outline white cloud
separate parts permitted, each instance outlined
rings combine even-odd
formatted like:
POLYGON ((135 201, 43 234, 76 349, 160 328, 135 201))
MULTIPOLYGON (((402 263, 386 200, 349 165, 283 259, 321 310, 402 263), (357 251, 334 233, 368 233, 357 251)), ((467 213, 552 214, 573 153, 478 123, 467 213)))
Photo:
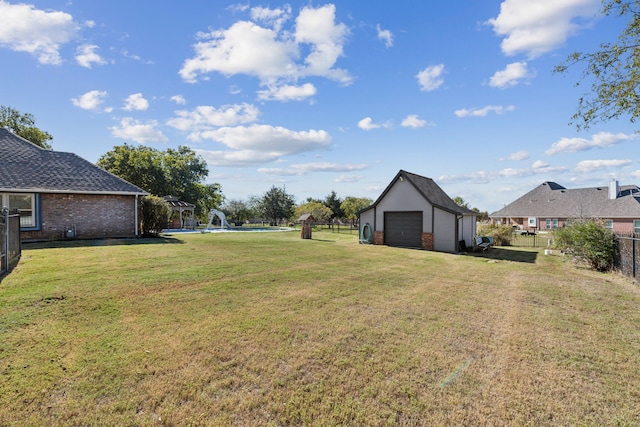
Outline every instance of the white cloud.
POLYGON ((443 183, 449 183, 464 182, 476 184, 485 184, 500 179, 509 178, 516 178, 534 176, 548 174, 552 174, 556 175, 568 171, 567 167, 552 167, 546 164, 535 162, 531 168, 507 168, 497 171, 486 171, 484 170, 466 174, 454 175, 444 175, 439 177, 438 180, 443 183))
POLYGON ((406 127, 416 128, 420 128, 425 126, 429 123, 425 120, 419 119, 418 115, 412 114, 410 115, 409 115, 402 121, 401 126, 406 127))
POLYGON ((393 34, 388 30, 383 30, 380 25, 376 26, 377 31, 378 39, 382 40, 385 42, 385 46, 388 47, 392 47, 393 45, 393 34))
POLYGON ((104 101, 107 96, 108 95, 106 91, 92 90, 76 98, 72 98, 71 100, 74 106, 84 109, 89 110, 94 110, 98 108, 104 101))
POLYGON ((592 18, 596 14, 601 0, 504 0, 501 5, 500 12, 498 16, 487 21, 497 35, 505 38, 501 43, 502 52, 507 55, 513 55, 519 53, 526 53, 531 59, 551 51, 563 44, 569 36, 573 35, 584 26, 576 21, 585 18, 592 18))
POLYGON ((284 5, 282 9, 271 9, 264 7, 255 7, 251 8, 251 18, 255 21, 262 22, 271 27, 278 32, 282 28, 283 24, 291 18, 291 7, 288 5, 284 5))
POLYGON ((265 90, 258 91, 258 99, 263 100, 275 100, 279 101, 302 100, 315 95, 317 91, 314 85, 309 83, 306 83, 300 86, 291 85, 271 86, 265 90))
POLYGON ((370 117, 366 117, 358 122, 358 127, 366 131, 367 131, 380 128, 387 128, 391 127, 391 123, 387 122, 379 124, 373 122, 373 121, 370 117))
POLYGON ((439 65, 430 66, 419 72, 416 76, 421 89, 421 91, 432 91, 438 89, 444 82, 442 75, 444 72, 444 64, 437 64, 439 65))
POLYGON ((338 58, 343 55, 343 46, 349 31, 344 24, 335 22, 335 6, 331 4, 316 8, 308 6, 301 10, 295 21, 295 29, 281 31, 280 26, 288 16, 287 12, 282 10, 279 14, 269 9, 253 8, 253 18, 262 21, 268 21, 274 28, 265 28, 251 21, 239 21, 226 29, 197 34, 200 40, 194 47, 195 56, 185 61, 179 73, 186 82, 194 82, 212 72, 217 72, 229 76, 239 74, 244 74, 257 77, 263 85, 271 85, 281 81, 294 81, 305 76, 320 76, 335 80, 348 85, 352 79, 348 72, 334 67, 338 58), (306 57, 301 57, 301 49, 310 51, 306 57), (279 24, 275 24, 275 17, 284 20, 279 24))
POLYGON ((487 116, 491 112, 493 112, 500 115, 506 112, 514 111, 516 106, 496 106, 490 105, 484 107, 480 109, 475 108, 469 109, 463 109, 457 110, 453 113, 459 117, 483 117, 487 116))
POLYGON ((575 170, 580 173, 587 173, 591 172, 595 170, 611 168, 617 168, 625 166, 632 164, 632 160, 586 160, 578 163, 575 170))
POLYGON ((114 126, 110 128, 113 137, 120 138, 126 140, 131 140, 143 144, 153 142, 167 142, 168 140, 162 133, 162 132, 156 129, 159 124, 155 121, 150 121, 146 123, 141 122, 132 118, 123 118, 118 126, 114 126))
POLYGON ((624 141, 635 139, 638 135, 627 135, 622 133, 614 134, 607 132, 600 132, 600 133, 593 135, 591 141, 583 138, 561 138, 559 141, 552 144, 551 148, 545 151, 545 155, 552 155, 565 152, 575 152, 586 151, 595 148, 602 148, 614 145, 624 141))
POLYGON ((538 169, 545 168, 549 167, 549 164, 543 161, 539 160, 538 160, 534 162, 531 167, 534 169, 538 169))
POLYGON ((489 85, 492 87, 503 88, 513 87, 520 83, 521 80, 533 77, 533 74, 528 70, 526 62, 517 62, 515 63, 508 64, 504 70, 496 72, 490 79, 489 85))
POLYGON ((344 174, 339 175, 341 176, 336 177, 335 182, 338 183, 353 183, 361 181, 364 177, 362 175, 344 174))
POLYGON ((96 64, 101 65, 107 63, 102 59, 103 58, 94 51, 100 48, 95 45, 82 45, 77 48, 76 53, 76 60, 78 63, 80 65, 87 68, 91 68, 92 64, 96 64))
POLYGON ((175 111, 175 117, 167 121, 167 125, 182 131, 186 131, 190 132, 189 139, 197 141, 201 140, 201 133, 207 131, 224 126, 233 126, 255 122, 259 115, 259 111, 254 105, 244 103, 242 104, 225 105, 219 108, 211 106, 199 106, 190 111, 186 110, 175 111))
POLYGON ((287 168, 261 168, 257 171, 270 175, 285 176, 300 176, 307 175, 314 172, 344 172, 359 171, 368 168, 368 164, 342 164, 323 162, 317 162, 313 163, 294 164, 287 168))
POLYGON ((326 149, 331 145, 331 136, 324 130, 295 131, 281 127, 254 124, 250 126, 224 127, 214 130, 202 132, 201 137, 205 139, 209 139, 223 144, 231 150, 224 151, 208 151, 202 150, 198 151, 210 164, 218 166, 236 166, 261 164, 278 160, 285 156, 326 149))
MULTIPOLYGON (((507 160, 517 161, 521 161, 526 159, 530 157, 530 153, 527 151, 523 150, 521 151, 515 152, 510 154, 506 159, 507 160)), ((503 158, 499 159, 502 160, 506 160, 503 158)))
POLYGON ((19 52, 27 52, 37 57, 38 61, 43 64, 59 64, 63 61, 59 52, 62 46, 71 41, 79 29, 79 25, 75 23, 72 16, 64 12, 40 10, 29 4, 11 4, 0 0, 0 45, 19 52))
POLYGON ((145 99, 141 93, 131 94, 125 101, 125 104, 123 108, 124 110, 131 111, 135 110, 142 111, 147 110, 149 106, 149 102, 145 99))
POLYGON ((186 99, 181 95, 174 95, 169 99, 179 105, 186 105, 186 99))

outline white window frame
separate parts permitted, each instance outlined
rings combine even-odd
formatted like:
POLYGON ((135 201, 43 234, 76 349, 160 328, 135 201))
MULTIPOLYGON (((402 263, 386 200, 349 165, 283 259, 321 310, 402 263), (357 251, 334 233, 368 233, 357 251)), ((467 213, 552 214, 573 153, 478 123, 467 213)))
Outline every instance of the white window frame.
POLYGON ((604 228, 612 230, 613 228, 613 220, 611 219, 607 219, 605 220, 604 221, 604 228))
POLYGON ((633 223, 633 228, 634 226, 633 232, 636 233, 640 233, 640 220, 634 220, 633 223))
POLYGON ((21 197, 28 196, 30 200, 31 209, 29 210, 20 210, 20 225, 21 229, 35 229, 38 227, 37 218, 37 210, 36 195, 33 193, 0 193, 0 203, 1 207, 8 207, 10 210, 15 208, 10 203, 10 198, 13 196, 17 196, 21 197), (25 213, 30 211, 30 215, 25 213))

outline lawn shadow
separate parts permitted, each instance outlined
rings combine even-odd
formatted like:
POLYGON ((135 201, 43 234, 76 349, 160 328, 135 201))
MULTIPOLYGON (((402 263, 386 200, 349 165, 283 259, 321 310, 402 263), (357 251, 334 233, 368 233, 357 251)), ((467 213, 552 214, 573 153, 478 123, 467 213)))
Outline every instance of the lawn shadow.
POLYGON ((116 246, 121 245, 125 246, 136 245, 161 244, 183 244, 184 242, 177 238, 169 236, 162 236, 150 238, 133 238, 129 239, 125 238, 79 239, 75 240, 36 242, 26 242, 22 243, 22 249, 34 250, 38 249, 61 248, 89 247, 104 246, 116 246))
POLYGON ((492 247, 482 252, 469 252, 468 255, 481 258, 528 263, 535 263, 539 253, 538 251, 533 251, 519 250, 514 248, 502 247, 492 247))

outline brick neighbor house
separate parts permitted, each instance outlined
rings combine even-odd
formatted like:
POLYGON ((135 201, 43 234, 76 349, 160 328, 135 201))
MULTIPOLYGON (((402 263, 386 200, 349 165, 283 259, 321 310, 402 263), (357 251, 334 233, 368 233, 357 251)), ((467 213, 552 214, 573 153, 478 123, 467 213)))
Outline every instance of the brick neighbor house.
POLYGON ((21 217, 21 237, 23 241, 52 240, 75 238, 130 238, 139 236, 139 198, 148 194, 142 189, 104 170, 72 153, 60 152, 44 149, 0 127, 0 206, 19 210, 21 217))
POLYGON ((492 222, 496 223, 512 225, 522 230, 533 231, 544 231, 566 226, 571 219, 595 219, 602 220, 605 226, 618 233, 640 233, 640 189, 635 185, 628 185, 620 186, 617 180, 612 180, 608 186, 572 189, 568 189, 554 182, 547 181, 527 193, 501 209, 489 215, 492 222))

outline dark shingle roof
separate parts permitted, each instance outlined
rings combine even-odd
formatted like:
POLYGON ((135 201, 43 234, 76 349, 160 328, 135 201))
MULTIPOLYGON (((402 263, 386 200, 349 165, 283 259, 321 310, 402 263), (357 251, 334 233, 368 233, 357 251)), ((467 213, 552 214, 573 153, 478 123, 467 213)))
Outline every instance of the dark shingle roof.
POLYGON ((402 170, 400 170, 389 185, 374 203, 370 206, 360 211, 367 210, 377 205, 384 197, 397 180, 401 178, 405 179, 414 186, 419 193, 431 204, 439 208, 449 212, 461 215, 476 215, 478 213, 467 208, 458 205, 430 178, 425 177, 402 170))
POLYGON ((545 182, 540 185, 505 207, 491 214, 490 217, 502 218, 507 217, 535 217, 558 218, 599 218, 603 219, 622 218, 640 218, 640 189, 634 185, 619 186, 618 197, 614 199, 609 199, 609 186, 573 189, 567 189, 553 182, 545 182))
POLYGON ((12 133, 6 129, 0 128, 0 191, 58 192, 75 193, 118 194, 134 194, 143 195, 147 194, 144 190, 104 170, 72 153, 52 151, 44 149, 12 133))

